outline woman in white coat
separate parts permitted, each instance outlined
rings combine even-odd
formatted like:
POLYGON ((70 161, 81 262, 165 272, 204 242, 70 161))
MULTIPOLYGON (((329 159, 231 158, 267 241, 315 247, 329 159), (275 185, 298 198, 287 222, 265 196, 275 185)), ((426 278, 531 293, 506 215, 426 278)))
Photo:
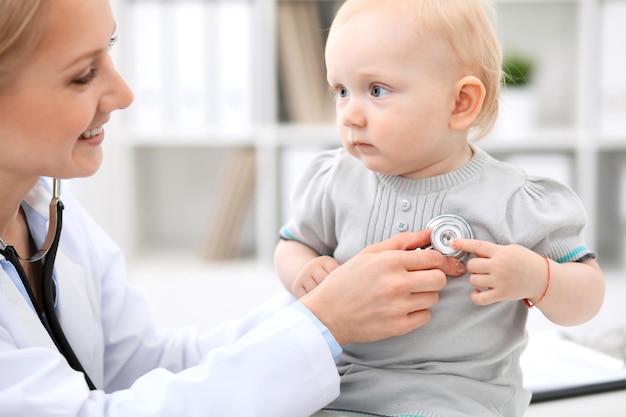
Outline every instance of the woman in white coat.
POLYGON ((409 251, 428 242, 428 233, 403 234, 368 249, 332 273, 316 290, 297 301, 286 295, 271 300, 244 319, 201 336, 190 330, 165 333, 154 328, 142 298, 127 286, 124 259, 118 248, 69 195, 63 195, 61 204, 51 178, 84 177, 96 172, 102 160, 103 127, 114 110, 129 106, 133 95, 113 66, 109 53, 116 26, 108 0, 4 0, 0 1, 0 203, 0 416, 149 416, 306 417, 338 396, 339 382, 334 359, 346 343, 371 341, 408 332, 425 324, 448 275, 460 275, 464 266, 433 251, 409 251), (51 243, 48 228, 57 232, 56 222, 63 231, 51 243))

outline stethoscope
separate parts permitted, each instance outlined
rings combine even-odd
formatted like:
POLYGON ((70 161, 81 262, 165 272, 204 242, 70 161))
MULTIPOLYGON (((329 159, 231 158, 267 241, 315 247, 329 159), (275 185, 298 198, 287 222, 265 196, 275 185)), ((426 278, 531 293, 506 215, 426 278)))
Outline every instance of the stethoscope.
POLYGON ((56 296, 56 287, 52 278, 53 272, 62 226, 62 213, 64 206, 60 199, 60 180, 56 178, 53 181, 53 192, 49 208, 49 224, 46 237, 41 247, 35 254, 28 258, 20 257, 14 247, 6 244, 0 237, 0 252, 15 268, 21 280, 42 324, 46 329, 60 352, 66 359, 71 367, 75 370, 83 373, 90 390, 96 390, 95 386, 91 380, 72 349, 60 325, 54 307, 56 296), (19 261, 36 262, 44 258, 43 268, 42 297, 44 312, 39 312, 36 308, 36 300, 25 272, 19 261))
POLYGON ((426 225, 426 229, 431 229, 430 244, 417 249, 434 249, 447 256, 453 257, 462 262, 466 261, 470 254, 466 252, 455 250, 450 245, 453 240, 458 238, 467 239, 473 239, 473 233, 468 223, 462 218, 456 215, 450 214, 442 214, 430 220, 426 225))

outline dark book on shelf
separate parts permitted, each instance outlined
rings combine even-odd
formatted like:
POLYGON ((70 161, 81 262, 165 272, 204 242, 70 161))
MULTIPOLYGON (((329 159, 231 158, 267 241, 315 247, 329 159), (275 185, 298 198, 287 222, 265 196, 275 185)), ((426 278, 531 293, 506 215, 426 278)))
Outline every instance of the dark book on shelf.
POLYGON ((287 121, 297 123, 317 123, 332 122, 334 118, 334 101, 326 80, 324 58, 324 45, 329 23, 322 20, 321 6, 316 2, 279 2, 277 6, 279 77, 279 82, 282 95, 282 103, 287 121))
POLYGON ((208 229, 200 255, 202 259, 209 261, 222 261, 235 259, 240 255, 239 251, 242 234, 246 232, 245 227, 245 221, 252 207, 254 200, 254 193, 256 178, 256 154, 253 148, 242 148, 233 150, 221 176, 223 179, 217 192, 218 197, 214 213, 209 222, 208 229))

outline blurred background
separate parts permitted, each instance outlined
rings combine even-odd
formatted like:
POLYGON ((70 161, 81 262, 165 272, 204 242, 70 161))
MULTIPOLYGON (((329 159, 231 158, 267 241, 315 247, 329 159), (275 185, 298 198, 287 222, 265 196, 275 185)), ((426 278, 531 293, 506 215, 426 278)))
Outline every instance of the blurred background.
MULTIPOLYGON (((127 253, 131 280, 139 283, 159 282, 166 287, 172 276, 205 280, 209 270, 227 278, 213 281, 219 289, 232 284, 236 289, 250 284, 237 283, 231 272, 236 267, 262 284, 253 291, 258 298, 280 289, 272 273, 272 256, 279 228, 289 213, 289 193, 305 162, 320 149, 339 146, 333 120, 334 106, 325 82, 323 51, 326 33, 339 1, 223 0, 113 0, 118 40, 112 51, 118 67, 136 93, 132 108, 115 114, 107 129, 104 165, 95 177, 71 181, 70 185, 94 216, 127 253)), ((625 285, 626 221, 626 33, 626 0, 496 0, 499 32, 506 64, 520 71, 503 90, 500 120, 492 133, 479 144, 495 156, 523 165, 528 171, 553 177, 568 184, 579 194, 589 214, 587 236, 610 280, 625 285)))
MULTIPOLYGON (((288 194, 305 160, 321 148, 339 146, 333 123, 333 105, 325 81, 323 51, 326 32, 339 1, 224 0, 113 0, 118 26, 118 41, 112 51, 115 61, 137 96, 130 110, 116 113, 108 128, 103 169, 95 176, 72 184, 92 213, 129 255, 130 263, 152 254, 165 252, 211 261, 270 260, 278 229, 289 212, 288 194)), ((496 0, 499 15, 498 30, 503 44, 505 61, 522 71, 520 82, 505 86, 502 98, 502 116, 494 132, 479 144, 498 157, 514 161, 532 171, 557 178, 577 190, 589 214, 588 243, 596 249, 605 268, 623 269, 626 216, 626 76, 625 38, 626 0, 496 0)))

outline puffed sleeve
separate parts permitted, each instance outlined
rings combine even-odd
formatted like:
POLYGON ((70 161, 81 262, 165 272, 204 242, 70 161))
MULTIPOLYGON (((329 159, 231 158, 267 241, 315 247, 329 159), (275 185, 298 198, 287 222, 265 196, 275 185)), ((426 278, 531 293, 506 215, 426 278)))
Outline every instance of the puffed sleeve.
POLYGON ((339 150, 335 149, 322 152, 313 159, 297 182, 291 196, 292 216, 279 232, 282 239, 298 241, 310 247, 319 254, 332 256, 337 244, 334 215, 329 215, 334 211, 332 199, 328 197, 329 183, 331 185, 335 174, 339 150))
POLYGON ((589 257, 595 257, 595 253, 584 245, 584 228, 587 221, 587 216, 581 201, 573 191, 563 184, 548 178, 533 176, 528 176, 527 180, 511 197, 506 207, 504 226, 499 230, 500 236, 495 237, 499 243, 518 243, 559 262, 580 261, 589 257))

